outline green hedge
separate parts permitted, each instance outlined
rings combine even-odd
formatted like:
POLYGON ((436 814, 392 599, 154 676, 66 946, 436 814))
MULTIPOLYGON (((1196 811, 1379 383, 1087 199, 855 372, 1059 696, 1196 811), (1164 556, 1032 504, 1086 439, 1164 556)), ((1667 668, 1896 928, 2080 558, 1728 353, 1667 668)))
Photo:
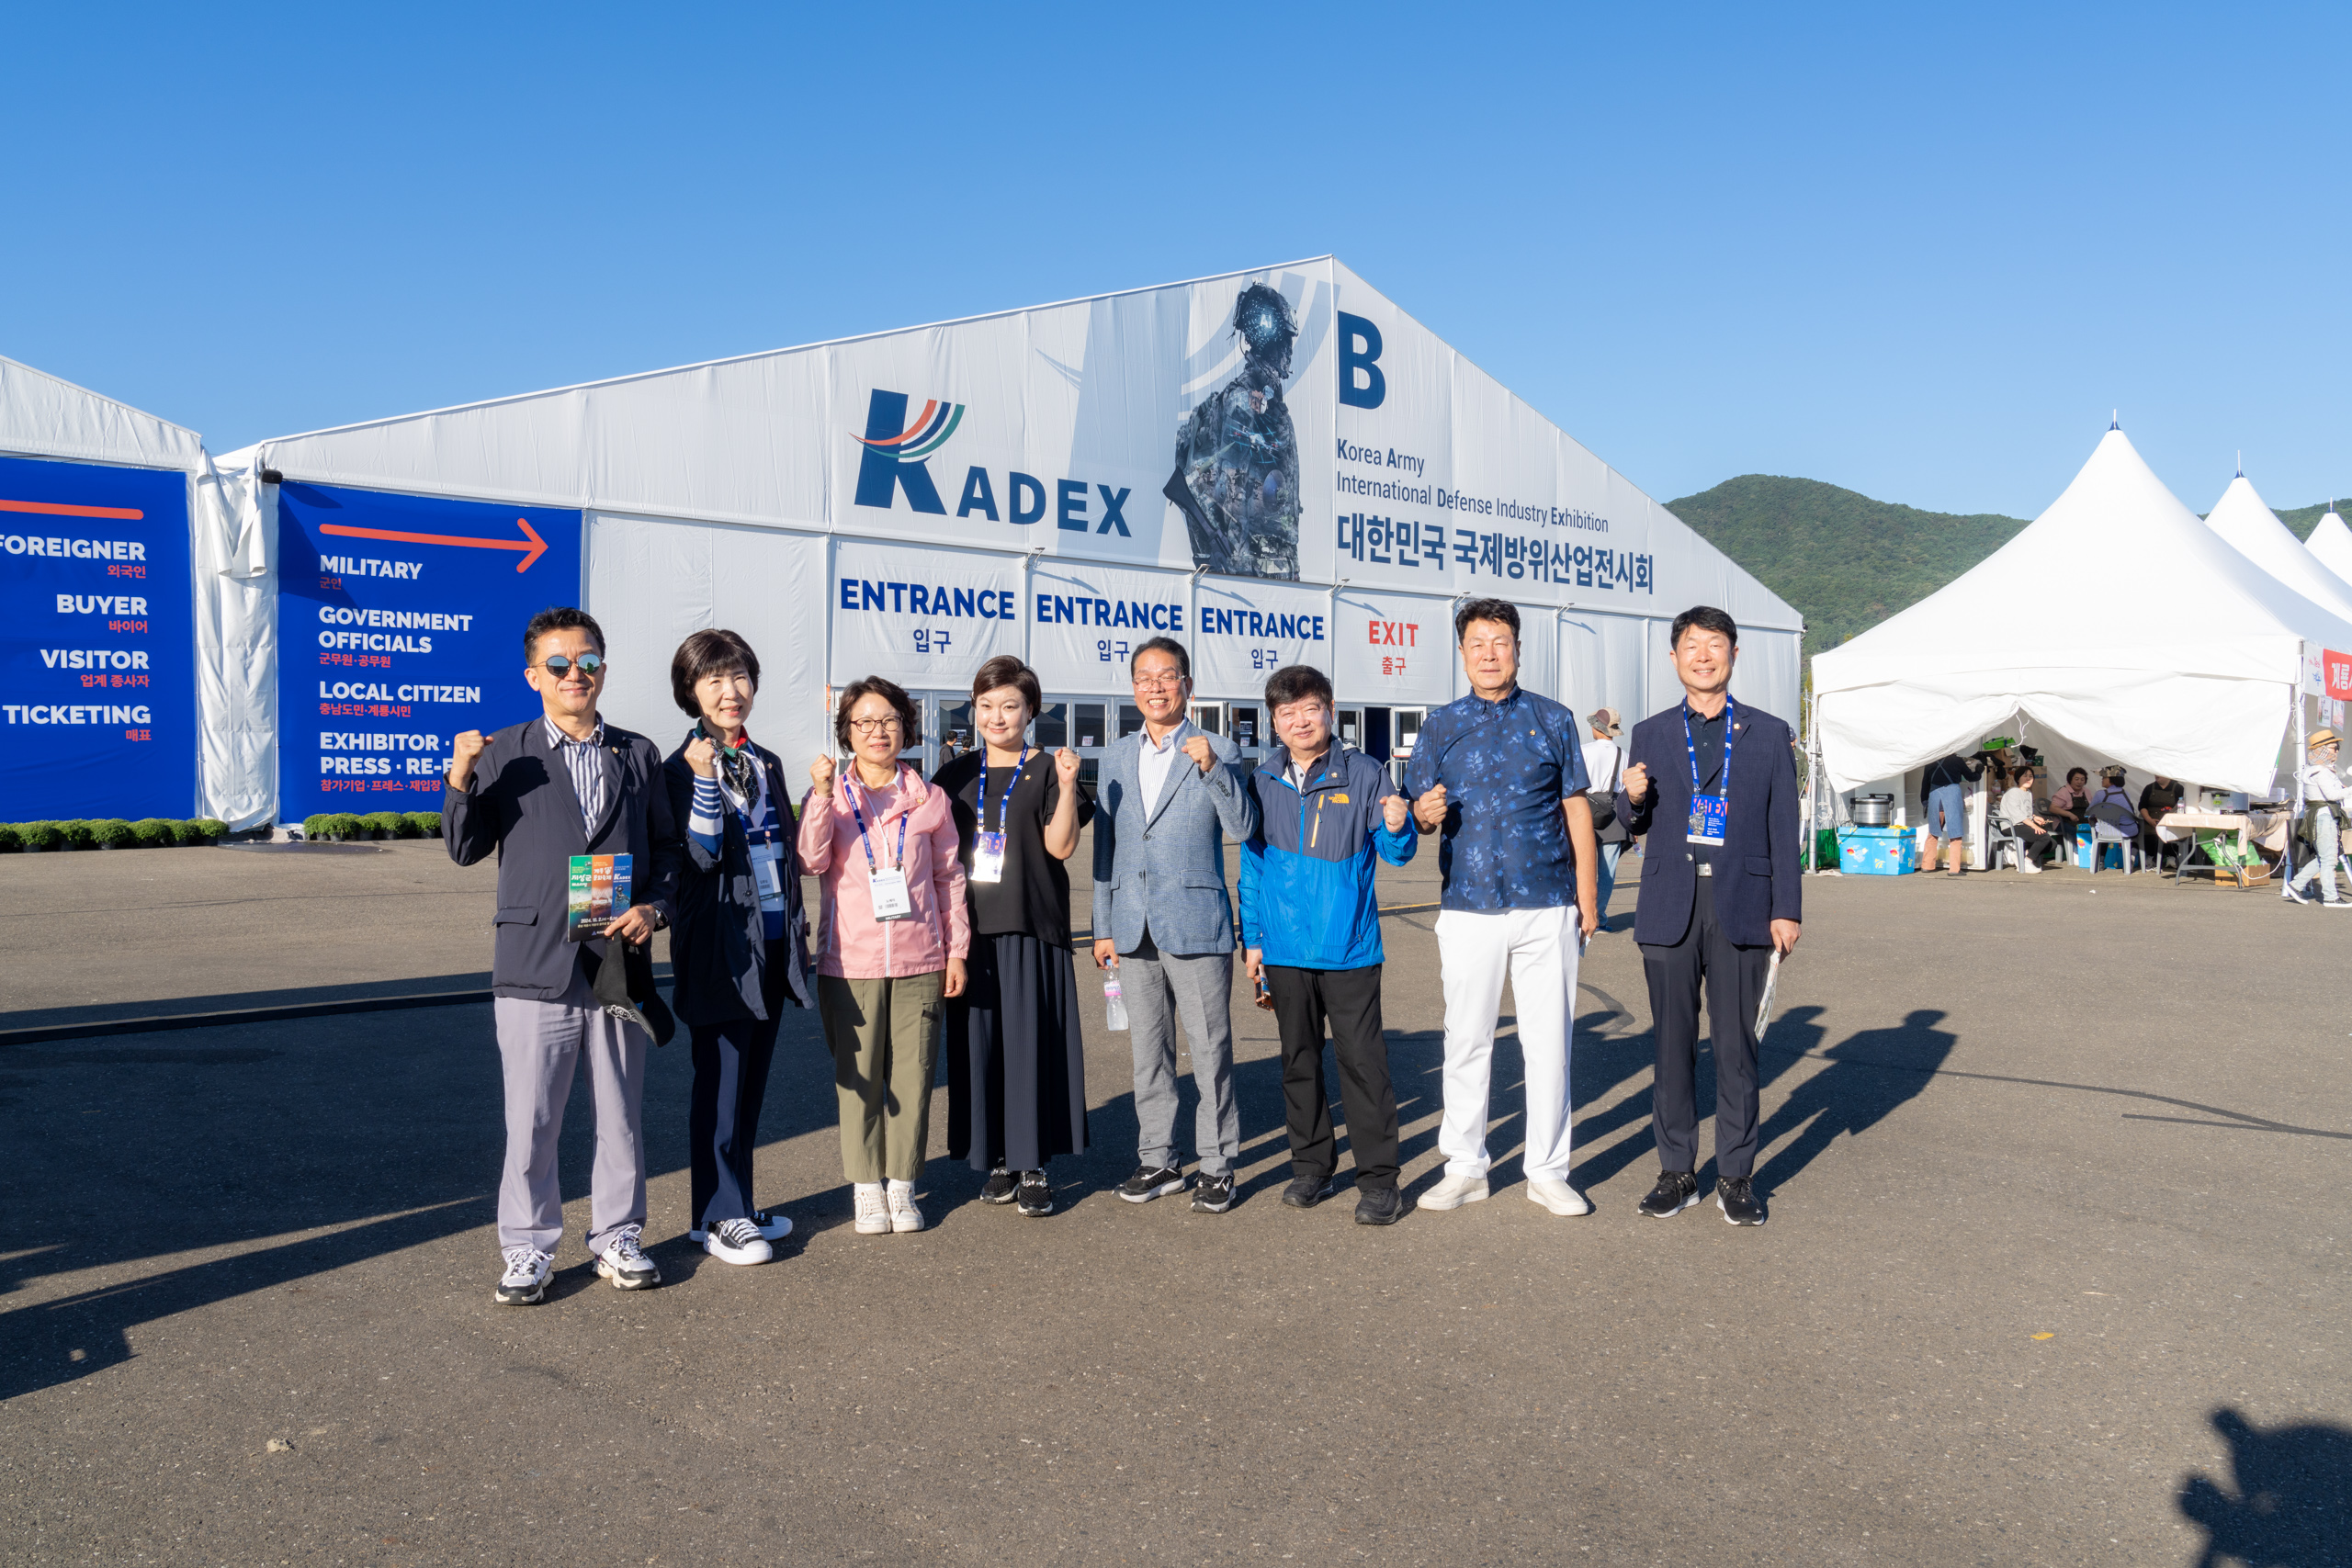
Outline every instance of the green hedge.
POLYGON ((318 813, 305 819, 302 828, 304 839, 317 841, 396 838, 438 837, 441 818, 438 812, 400 812, 385 811, 358 816, 347 813, 318 813))
POLYGON ((48 820, 0 825, 0 853, 106 848, 153 848, 210 844, 228 835, 226 823, 213 818, 183 819, 149 818, 135 822, 121 819, 48 820))

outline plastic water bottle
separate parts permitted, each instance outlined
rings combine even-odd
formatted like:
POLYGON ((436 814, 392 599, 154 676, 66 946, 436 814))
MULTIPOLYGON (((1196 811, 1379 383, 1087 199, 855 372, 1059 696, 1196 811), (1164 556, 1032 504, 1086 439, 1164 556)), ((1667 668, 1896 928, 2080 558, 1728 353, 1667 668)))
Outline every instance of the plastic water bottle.
POLYGON ((1116 964, 1105 967, 1103 986, 1106 1011, 1106 1028, 1113 1032, 1126 1031, 1129 1027, 1116 964))

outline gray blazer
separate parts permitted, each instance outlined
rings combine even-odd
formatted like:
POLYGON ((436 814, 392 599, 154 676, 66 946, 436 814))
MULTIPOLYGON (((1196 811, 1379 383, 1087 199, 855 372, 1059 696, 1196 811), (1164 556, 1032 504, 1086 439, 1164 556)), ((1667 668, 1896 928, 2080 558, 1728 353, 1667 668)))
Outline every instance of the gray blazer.
POLYGON ((684 839, 662 777, 662 758, 651 739, 606 723, 605 740, 617 765, 604 817, 592 832, 583 824, 579 795, 548 737, 543 716, 492 734, 478 761, 466 791, 445 785, 443 834, 451 859, 462 866, 477 863, 495 852, 500 861, 492 988, 496 996, 551 1001, 565 996, 578 972, 582 949, 602 963, 606 942, 566 942, 564 932, 571 856, 591 853, 631 853, 633 860, 632 905, 651 906, 661 925, 673 924, 684 839))
MULTIPOLYGON (((1160 951, 1182 956, 1229 953, 1237 946, 1232 908, 1224 873, 1224 836, 1246 842, 1260 825, 1259 807, 1245 780, 1238 747, 1222 736, 1206 736, 1219 764, 1204 774, 1181 750, 1170 766, 1167 787, 1159 801, 1144 802, 1138 778, 1143 737, 1139 731, 1105 749, 1099 772, 1094 834, 1092 929, 1095 939, 1109 938, 1122 954, 1139 949, 1147 930, 1160 951)), ((1179 747, 1200 730, 1187 719, 1171 742, 1179 747)))

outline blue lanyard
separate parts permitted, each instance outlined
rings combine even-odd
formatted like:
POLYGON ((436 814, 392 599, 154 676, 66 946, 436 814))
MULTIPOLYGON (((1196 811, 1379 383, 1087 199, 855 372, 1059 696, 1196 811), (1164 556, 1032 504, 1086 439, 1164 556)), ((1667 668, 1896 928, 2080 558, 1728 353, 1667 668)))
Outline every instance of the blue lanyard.
MULTIPOLYGON (((1727 801, 1729 772, 1733 750, 1735 705, 1727 696, 1722 717, 1724 725, 1724 759, 1719 794, 1727 801)), ((1687 702, 1682 706, 1682 719, 1686 736, 1686 749, 1690 757, 1691 773, 1691 794, 1694 799, 1702 793, 1700 773, 1696 757, 1695 743, 1690 723, 1690 713, 1687 702)))
MULTIPOLYGON (((978 796, 975 814, 977 830, 986 832, 986 804, 988 793, 988 768, 986 754, 983 748, 982 763, 978 774, 978 796)), ((1000 809, 999 834, 1003 831, 1005 815, 1009 813, 1010 799, 1032 750, 1025 745, 1014 765, 1000 809)))
MULTIPOLYGON (((858 795, 863 786, 854 779, 846 781, 851 786, 850 802, 860 829, 861 842, 865 847, 870 873, 878 874, 868 830, 858 803, 858 795)), ((905 846, 908 824, 912 813, 910 808, 901 816, 896 868, 903 872, 905 864, 905 846)))

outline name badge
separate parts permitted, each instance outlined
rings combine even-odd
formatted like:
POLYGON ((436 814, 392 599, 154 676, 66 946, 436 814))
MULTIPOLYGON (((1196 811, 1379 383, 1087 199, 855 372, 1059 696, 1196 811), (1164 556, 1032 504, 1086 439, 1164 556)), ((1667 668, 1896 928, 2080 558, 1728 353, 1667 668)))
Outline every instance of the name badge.
POLYGON ((1692 797, 1686 835, 1687 842, 1718 847, 1724 843, 1726 801, 1724 795, 1700 794, 1692 797))
POLYGON ((904 872, 899 868, 872 871, 869 879, 873 914, 877 922, 909 919, 912 914, 910 894, 904 872))
POLYGON ((782 844, 775 842, 752 844, 749 848, 758 897, 763 908, 782 908, 786 896, 781 869, 782 844))
POLYGON ((976 835, 970 880, 978 883, 993 884, 1001 883, 1006 852, 1006 835, 1001 831, 992 832, 979 832, 976 835))

